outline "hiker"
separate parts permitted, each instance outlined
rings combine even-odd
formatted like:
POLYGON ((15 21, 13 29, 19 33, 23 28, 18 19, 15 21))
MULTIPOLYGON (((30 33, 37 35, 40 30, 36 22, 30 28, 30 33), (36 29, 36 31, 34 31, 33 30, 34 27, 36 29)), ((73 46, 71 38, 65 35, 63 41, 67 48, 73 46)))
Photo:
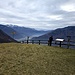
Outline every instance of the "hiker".
POLYGON ((48 45, 51 46, 53 40, 53 36, 49 37, 48 45))

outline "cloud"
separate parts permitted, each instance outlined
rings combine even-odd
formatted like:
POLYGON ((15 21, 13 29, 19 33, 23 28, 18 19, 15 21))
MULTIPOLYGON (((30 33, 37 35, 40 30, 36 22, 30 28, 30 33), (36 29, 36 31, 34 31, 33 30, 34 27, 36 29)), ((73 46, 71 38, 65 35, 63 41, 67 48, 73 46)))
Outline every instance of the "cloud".
POLYGON ((66 5, 62 5, 61 8, 63 10, 69 12, 74 12, 75 11, 75 7, 74 4, 64 4, 66 5))
POLYGON ((75 24, 74 19, 75 21, 75 0, 62 0, 64 1, 60 0, 6 0, 8 1, 4 0, 0 0, 0 23, 7 24, 16 24, 22 26, 29 27, 37 29, 47 29, 45 30, 49 29, 47 30, 51 29, 55 29, 59 27, 64 27, 69 25, 73 25, 75 24))

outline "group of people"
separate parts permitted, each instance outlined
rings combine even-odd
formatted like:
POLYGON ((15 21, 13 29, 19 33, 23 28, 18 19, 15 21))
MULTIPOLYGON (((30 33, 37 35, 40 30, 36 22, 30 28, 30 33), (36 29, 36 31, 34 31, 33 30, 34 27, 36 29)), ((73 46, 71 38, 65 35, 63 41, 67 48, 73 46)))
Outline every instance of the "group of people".
POLYGON ((53 36, 51 36, 50 38, 49 36, 48 45, 51 46, 53 40, 53 36))

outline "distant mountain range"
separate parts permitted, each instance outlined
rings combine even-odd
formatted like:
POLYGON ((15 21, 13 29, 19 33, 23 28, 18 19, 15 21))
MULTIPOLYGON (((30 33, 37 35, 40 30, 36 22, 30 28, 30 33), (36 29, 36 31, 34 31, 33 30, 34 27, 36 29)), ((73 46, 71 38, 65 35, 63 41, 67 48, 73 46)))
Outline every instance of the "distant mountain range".
POLYGON ((71 40, 75 40, 75 26, 70 26, 63 28, 59 28, 55 30, 45 31, 40 31, 30 28, 23 27, 12 25, 4 25, 0 24, 0 30, 1 30, 6 34, 14 39, 21 40, 25 39, 24 40, 27 38, 28 35, 31 39, 36 40, 48 40, 50 36, 53 36, 53 39, 59 38, 63 38, 63 39, 67 40, 67 36, 71 36, 71 40), (15 33, 15 34, 12 33, 16 32, 15 33))
POLYGON ((0 29, 0 43, 4 43, 11 42, 18 42, 12 38, 5 33, 0 29))
POLYGON ((57 29, 50 32, 41 36, 32 38, 34 40, 48 40, 50 36, 53 36, 53 39, 60 38, 67 40, 67 36, 71 36, 71 40, 74 40, 75 42, 75 26, 67 26, 69 27, 61 28, 57 29))
POLYGON ((17 40, 26 39, 26 38, 28 35, 31 39, 33 37, 42 35, 48 32, 49 31, 40 31, 30 28, 23 27, 19 26, 11 25, 4 25, 0 24, 0 29, 2 30, 7 34, 13 38, 17 40), (12 33, 16 32, 15 33, 15 34, 12 33))

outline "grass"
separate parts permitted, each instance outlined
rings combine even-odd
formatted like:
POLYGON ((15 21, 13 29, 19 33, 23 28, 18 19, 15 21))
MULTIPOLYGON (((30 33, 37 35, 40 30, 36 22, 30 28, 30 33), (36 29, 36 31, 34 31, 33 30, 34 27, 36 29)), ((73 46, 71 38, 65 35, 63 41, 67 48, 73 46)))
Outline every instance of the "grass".
POLYGON ((45 46, 39 45, 25 44, 9 43, 7 44, 0 44, 0 75, 75 75, 75 50, 62 48, 56 47, 45 46))

